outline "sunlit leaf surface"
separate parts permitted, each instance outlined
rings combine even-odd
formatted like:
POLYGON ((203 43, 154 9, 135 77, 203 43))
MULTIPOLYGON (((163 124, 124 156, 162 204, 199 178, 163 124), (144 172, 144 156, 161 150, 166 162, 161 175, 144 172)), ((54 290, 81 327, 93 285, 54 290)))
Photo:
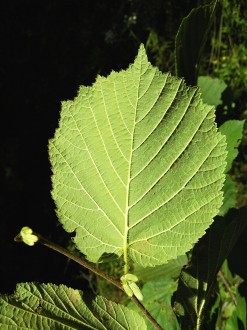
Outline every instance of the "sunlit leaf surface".
POLYGON ((78 290, 74 290, 63 285, 25 283, 17 284, 16 292, 12 295, 2 295, 0 298, 0 329, 30 330, 51 329, 55 330, 88 329, 110 330, 139 329, 146 329, 146 325, 143 319, 135 312, 119 304, 117 304, 99 296, 93 300, 89 299, 87 295, 84 297, 83 292, 78 290))
POLYGON ((111 73, 107 78, 98 77, 92 87, 81 87, 75 100, 63 102, 59 127, 49 145, 50 158, 53 172, 53 197, 56 203, 58 217, 67 232, 77 232, 74 239, 78 248, 92 261, 96 262, 105 254, 124 255, 124 259, 127 264, 129 258, 143 266, 152 266, 166 263, 169 260, 185 253, 204 233, 213 220, 222 202, 222 194, 221 190, 224 180, 225 154, 225 137, 218 132, 214 120, 214 107, 203 104, 196 88, 186 86, 183 80, 162 73, 148 62, 144 47, 141 46, 134 64, 124 71, 111 73))

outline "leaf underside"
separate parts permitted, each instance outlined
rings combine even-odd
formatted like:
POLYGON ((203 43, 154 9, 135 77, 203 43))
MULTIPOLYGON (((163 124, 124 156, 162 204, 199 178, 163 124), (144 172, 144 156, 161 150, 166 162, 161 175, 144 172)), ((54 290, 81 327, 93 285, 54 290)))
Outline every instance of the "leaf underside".
POLYGON ((102 297, 98 296, 93 300, 85 299, 82 292, 78 290, 74 290, 63 285, 24 283, 19 283, 14 295, 2 295, 0 298, 0 325, 1 329, 26 329, 30 330, 49 329, 59 330, 84 329, 114 330, 133 329, 147 329, 144 320, 135 312, 121 305, 110 301, 102 297))
POLYGON ((123 254, 144 267, 162 264, 185 253, 204 233, 211 223, 222 202, 222 194, 221 190, 224 180, 225 154, 225 138, 217 130, 214 120, 214 108, 202 103, 198 90, 185 85, 184 81, 162 73, 148 62, 144 47, 141 46, 134 63, 126 70, 118 73, 113 72, 106 78, 99 76, 92 87, 81 87, 76 98, 72 101, 63 102, 59 127, 49 145, 49 150, 53 173, 53 188, 52 195, 56 203, 58 217, 67 232, 76 232, 74 240, 79 250, 85 254, 90 261, 97 262, 103 254, 115 254, 119 256, 123 254))

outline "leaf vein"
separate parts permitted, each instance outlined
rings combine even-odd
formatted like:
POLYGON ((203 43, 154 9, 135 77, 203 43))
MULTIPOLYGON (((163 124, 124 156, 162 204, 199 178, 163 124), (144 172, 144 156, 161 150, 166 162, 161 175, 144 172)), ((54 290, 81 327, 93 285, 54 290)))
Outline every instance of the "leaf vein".
MULTIPOLYGON (((85 145, 87 149, 87 151, 92 162, 100 179, 104 186, 106 190, 110 196, 114 203, 120 211, 122 214, 123 212, 119 206, 119 205, 115 199, 112 195, 103 178, 93 158, 87 145, 86 141, 83 136, 72 113, 71 114, 71 115, 74 121, 78 131, 81 137, 81 138, 85 145)), ((92 113, 93 117, 94 117, 93 111, 91 106, 89 107, 92 113)), ((90 102, 88 98, 89 104, 90 102)))
POLYGON ((67 165, 70 169, 72 173, 79 185, 82 191, 84 191, 86 194, 92 201, 102 212, 105 216, 111 223, 114 228, 118 231, 121 236, 123 236, 121 232, 119 230, 107 215, 103 209, 95 200, 84 187, 81 183, 73 170, 67 160, 57 148, 53 142, 53 145, 54 147, 64 160, 65 161, 67 165))
POLYGON ((198 169, 201 168, 209 156, 212 151, 213 151, 216 146, 215 144, 207 156, 193 173, 188 179, 186 183, 181 187, 168 199, 155 208, 150 211, 149 213, 144 216, 134 224, 130 227, 130 229, 132 228, 149 216, 162 207, 174 198, 177 194, 181 192, 192 179, 197 173, 198 169))

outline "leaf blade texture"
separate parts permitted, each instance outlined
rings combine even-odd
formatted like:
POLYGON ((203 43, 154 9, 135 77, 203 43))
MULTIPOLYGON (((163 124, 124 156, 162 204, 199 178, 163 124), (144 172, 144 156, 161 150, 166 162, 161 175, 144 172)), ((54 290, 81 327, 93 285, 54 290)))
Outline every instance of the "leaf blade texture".
POLYGON ((168 74, 163 74, 148 62, 144 47, 141 46, 134 63, 126 70, 118 73, 113 72, 106 78, 99 76, 92 87, 81 87, 74 101, 63 102, 59 127, 49 145, 49 150, 53 173, 53 197, 56 203, 58 217, 67 232, 76 232, 74 240, 77 246, 91 261, 96 262, 105 254, 124 255, 125 261, 130 258, 135 262, 145 267, 158 265, 185 253, 202 236, 216 214, 222 202, 222 187, 224 179, 225 155, 225 138, 217 130, 214 120, 214 108, 202 103, 197 88, 187 87, 182 79, 177 79, 168 74))
POLYGON ((31 329, 35 330, 42 329, 62 329, 66 330, 75 329, 98 329, 103 330, 146 329, 145 321, 135 312, 122 305, 117 304, 99 296, 92 300, 84 296, 82 291, 72 289, 62 285, 30 283, 21 283, 17 285, 16 292, 12 295, 2 295, 0 298, 0 321, 1 329, 31 329))

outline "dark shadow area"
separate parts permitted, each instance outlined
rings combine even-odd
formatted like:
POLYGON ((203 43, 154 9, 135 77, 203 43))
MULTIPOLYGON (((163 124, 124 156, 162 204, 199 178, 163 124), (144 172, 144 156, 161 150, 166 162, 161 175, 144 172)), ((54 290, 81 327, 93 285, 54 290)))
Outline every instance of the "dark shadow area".
POLYGON ((112 70, 119 70, 127 67, 133 61, 140 43, 145 42, 151 28, 156 29, 159 33, 164 32, 169 40, 173 38, 183 16, 197 3, 186 0, 182 7, 169 2, 159 1, 93 1, 64 0, 58 1, 6 1, 0 2, 1 22, 0 36, 1 44, 0 58, 1 130, 0 169, 1 190, 0 209, 1 226, 0 235, 0 246, 2 253, 0 268, 1 279, 0 293, 12 293, 17 282, 33 281, 63 283, 81 288, 84 284, 71 274, 78 274, 78 267, 64 257, 39 246, 33 248, 16 243, 12 240, 22 227, 27 225, 56 243, 67 245, 67 235, 58 223, 54 209, 54 204, 50 195, 51 185, 50 177, 51 173, 47 149, 48 140, 52 137, 58 122, 61 101, 74 98, 80 85, 91 85, 98 74, 107 75, 112 70))
MULTIPOLYGON (((1 183, 1 196, 0 203, 1 221, 0 242, 2 257, 0 266, 1 280, 0 292, 9 293, 14 290, 16 281, 34 281, 73 284, 73 278, 69 274, 77 271, 75 265, 67 267, 67 259, 40 246, 32 248, 14 243, 13 239, 23 225, 27 225, 48 238, 64 245, 67 235, 58 223, 54 210, 55 206, 50 195, 51 186, 50 177, 51 173, 47 149, 48 141, 53 135, 58 123, 61 101, 73 98, 81 84, 92 84, 97 74, 108 74, 112 68, 117 70, 133 59, 136 51, 130 41, 128 48, 122 44, 120 51, 105 42, 106 33, 111 27, 112 18, 121 20, 128 8, 123 1, 121 6, 112 0, 107 7, 99 1, 50 1, 36 2, 2 1, 0 10, 4 18, 1 22, 1 86, 1 149, 0 153, 1 183)), ((80 287, 82 283, 75 283, 80 287)))

